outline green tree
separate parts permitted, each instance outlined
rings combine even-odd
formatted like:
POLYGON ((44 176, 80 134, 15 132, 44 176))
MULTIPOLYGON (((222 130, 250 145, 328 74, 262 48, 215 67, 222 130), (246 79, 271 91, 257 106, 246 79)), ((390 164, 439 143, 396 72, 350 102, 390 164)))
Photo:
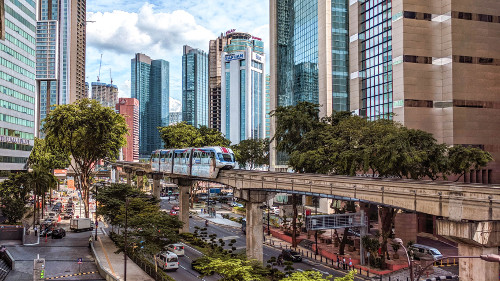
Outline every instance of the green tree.
POLYGON ((280 280, 283 281, 330 281, 332 278, 332 276, 328 276, 324 278, 322 273, 315 271, 307 270, 309 271, 294 272, 289 276, 282 279, 280 280))
POLYGON ((0 183, 0 209, 3 215, 7 218, 7 222, 13 224, 22 219, 27 210, 26 203, 29 197, 31 190, 29 183, 29 177, 27 173, 21 173, 19 174, 11 174, 8 179, 0 183))
MULTIPOLYGON (((112 185, 100 188, 96 196, 100 204, 98 210, 98 214, 104 217, 113 227, 118 226, 122 228, 125 226, 125 219, 127 216, 128 241, 128 245, 134 245, 135 250, 144 254, 153 256, 164 249, 164 247, 179 240, 178 231, 182 224, 177 216, 172 216, 161 210, 157 199, 149 196, 142 191, 127 184, 110 184, 112 185), (128 198, 128 209, 126 202, 128 198)), ((123 247, 123 236, 118 236, 118 242, 123 247)))
POLYGON ((201 126, 199 129, 191 125, 189 125, 185 122, 181 122, 176 124, 164 127, 159 127, 160 135, 165 144, 165 148, 182 148, 193 147, 216 146, 221 146, 225 147, 229 146, 231 142, 224 137, 221 132, 214 129, 211 129, 205 126, 201 126))
POLYGON ((85 207, 85 216, 89 218, 89 188, 91 184, 91 175, 96 164, 99 160, 107 158, 111 159, 115 159, 118 155, 120 148, 126 144, 126 140, 125 136, 128 130, 124 117, 116 112, 111 108, 102 106, 98 101, 86 99, 82 99, 73 104, 64 105, 60 105, 50 112, 44 121, 42 132, 46 135, 46 144, 52 149, 62 151, 63 154, 71 155, 73 159, 71 165, 77 176, 80 184, 79 188, 82 194, 85 207))
POLYGON ((198 146, 198 147, 213 146, 229 147, 231 145, 231 141, 225 138, 225 136, 219 131, 215 129, 209 128, 205 126, 201 126, 198 130, 202 138, 201 144, 200 142, 198 146))
POLYGON ((194 267, 198 270, 204 275, 208 275, 212 272, 217 273, 223 278, 219 280, 230 281, 247 281, 260 280, 259 276, 255 275, 253 272, 252 262, 236 258, 231 258, 227 259, 221 258, 215 258, 207 257, 209 261, 194 267))
POLYGON ((449 160, 448 165, 450 175, 451 174, 457 175, 458 177, 456 181, 460 180, 461 177, 465 175, 465 173, 472 169, 478 170, 482 167, 486 166, 493 159, 490 153, 482 150, 478 148, 461 146, 462 145, 457 145, 449 148, 448 153, 449 160))
POLYGON ((232 146, 236 161, 243 167, 249 166, 252 170, 255 166, 259 166, 269 164, 269 139, 249 139, 241 141, 239 144, 232 146))

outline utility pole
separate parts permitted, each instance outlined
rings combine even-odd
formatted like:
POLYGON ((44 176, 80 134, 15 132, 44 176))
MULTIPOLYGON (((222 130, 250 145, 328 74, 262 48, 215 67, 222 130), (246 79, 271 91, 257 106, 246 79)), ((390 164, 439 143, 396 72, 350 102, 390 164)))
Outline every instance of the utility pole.
POLYGON ((124 281, 128 280, 127 279, 127 236, 128 218, 128 210, 129 198, 126 198, 126 202, 125 209, 126 213, 125 214, 125 220, 124 239, 124 281))

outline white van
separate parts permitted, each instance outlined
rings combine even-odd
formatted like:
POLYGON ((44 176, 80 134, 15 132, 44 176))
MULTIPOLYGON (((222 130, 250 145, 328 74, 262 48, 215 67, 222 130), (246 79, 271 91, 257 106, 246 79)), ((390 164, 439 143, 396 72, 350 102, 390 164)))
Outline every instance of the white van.
POLYGON ((173 252, 174 253, 178 256, 184 256, 184 246, 181 244, 177 243, 175 244, 171 244, 166 247, 167 251, 173 252))
POLYGON ((178 257, 175 253, 170 252, 166 251, 168 252, 163 252, 156 256, 156 260, 158 264, 158 266, 164 270, 170 270, 175 271, 179 268, 179 264, 178 257))

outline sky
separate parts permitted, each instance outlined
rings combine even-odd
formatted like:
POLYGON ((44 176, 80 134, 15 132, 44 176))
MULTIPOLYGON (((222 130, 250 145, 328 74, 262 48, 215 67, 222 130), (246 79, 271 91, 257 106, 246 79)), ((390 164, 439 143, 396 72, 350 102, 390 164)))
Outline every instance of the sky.
POLYGON ((203 50, 208 53, 209 40, 216 39, 221 33, 231 29, 242 32, 247 32, 263 39, 265 46, 265 51, 268 55, 269 45, 269 0, 241 0, 237 1, 229 0, 156 0, 147 2, 132 0, 92 0, 87 2, 87 34, 86 73, 86 83, 96 82, 99 71, 100 58, 102 53, 102 64, 100 74, 100 82, 109 83, 112 77, 113 83, 118 86, 120 97, 130 97, 131 61, 136 53, 143 53, 154 59, 163 59, 170 62, 170 97, 181 101, 182 95, 182 46, 186 45, 203 50))

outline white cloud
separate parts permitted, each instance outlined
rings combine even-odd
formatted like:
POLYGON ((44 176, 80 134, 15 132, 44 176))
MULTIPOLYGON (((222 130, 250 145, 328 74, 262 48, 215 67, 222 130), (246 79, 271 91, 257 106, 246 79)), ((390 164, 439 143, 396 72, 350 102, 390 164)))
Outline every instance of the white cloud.
POLYGON ((170 96, 169 103, 169 111, 172 112, 181 112, 182 110, 182 102, 179 100, 175 99, 171 97, 170 96))
POLYGON ((269 46, 268 15, 269 0, 240 0, 233 5, 224 0, 168 0, 151 0, 147 2, 127 0, 103 0, 87 2, 87 20, 96 22, 87 24, 87 82, 97 81, 100 54, 103 54, 101 73, 101 82, 109 82, 109 69, 112 69, 113 83, 118 86, 120 97, 130 97, 131 61, 135 53, 143 53, 154 59, 163 59, 170 62, 170 97, 181 100, 182 46, 187 45, 207 51, 209 40, 214 39, 222 32, 234 28, 242 32, 248 32, 263 39, 267 52, 269 46))

